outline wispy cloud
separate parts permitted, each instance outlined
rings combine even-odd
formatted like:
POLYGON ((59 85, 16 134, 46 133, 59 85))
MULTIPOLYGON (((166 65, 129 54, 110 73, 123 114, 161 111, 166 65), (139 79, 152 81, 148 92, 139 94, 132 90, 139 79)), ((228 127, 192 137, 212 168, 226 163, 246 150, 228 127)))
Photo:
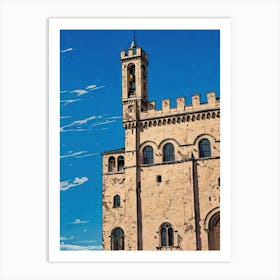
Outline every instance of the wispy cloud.
POLYGON ((111 117, 107 117, 104 119, 122 119, 122 116, 112 116, 111 117))
POLYGON ((104 86, 99 86, 92 84, 94 85, 90 85, 85 88, 90 91, 100 89, 106 87, 104 86))
POLYGON ((78 95, 76 96, 80 96, 84 94, 88 93, 88 91, 83 89, 75 89, 77 90, 72 90, 71 93, 75 93, 78 95))
POLYGON ((74 238, 73 234, 72 236, 66 237, 68 236, 61 236, 60 239, 62 241, 66 241, 75 239, 74 238))
POLYGON ((74 121, 73 124, 75 125, 79 124, 79 125, 83 124, 87 124, 88 122, 92 120, 104 118, 100 115, 98 116, 91 116, 85 119, 79 120, 74 121))
POLYGON ((80 132, 89 131, 92 129, 83 129, 79 128, 75 129, 70 129, 64 130, 66 129, 62 128, 61 127, 60 132, 80 132))
POLYGON ((73 48, 68 48, 60 51, 61 53, 70 52, 76 50, 73 48))
POLYGON ((89 154, 78 156, 75 157, 77 158, 81 158, 95 156, 99 154, 100 153, 91 153, 93 154, 89 154))
POLYGON ((71 243, 73 244, 84 244, 95 243, 98 241, 94 240, 80 240, 82 241, 77 241, 71 243))
POLYGON ((92 84, 94 85, 90 85, 86 87, 86 89, 91 90, 96 88, 98 86, 96 85, 92 84))
POLYGON ((83 224, 88 223, 91 221, 89 220, 84 220, 84 221, 80 219, 75 219, 74 221, 69 224, 83 224))
POLYGON ((62 102, 64 106, 69 104, 77 102, 83 100, 81 99, 71 99, 69 100, 60 100, 61 104, 62 102))
POLYGON ((86 131, 91 130, 90 128, 86 127, 80 127, 82 126, 86 126, 90 121, 98 119, 102 119, 103 118, 100 114, 99 116, 91 116, 87 118, 79 120, 76 120, 60 128, 61 133, 62 132, 77 131, 86 131))
POLYGON ((66 93, 70 91, 68 90, 62 90, 64 91, 60 91, 60 93, 66 93))
POLYGON ((60 191, 65 191, 71 188, 76 187, 85 183, 89 180, 88 179, 87 177, 80 177, 82 178, 76 177, 73 181, 69 180, 60 182, 60 191))
POLYGON ((93 127, 103 125, 113 123, 117 121, 115 120, 110 120, 112 121, 107 120, 106 121, 92 124, 91 127, 93 127))
MULTIPOLYGON (((87 118, 79 120, 76 120, 60 128, 60 131, 63 132, 67 132, 74 131, 72 132, 83 131, 88 131, 92 129, 93 127, 102 126, 117 122, 117 121, 123 117, 119 116, 111 116, 104 118, 105 117, 100 115, 98 116, 91 116, 87 118), (90 124, 88 124, 92 121, 96 121, 90 124), (97 121, 98 119, 102 121, 97 121)), ((91 154, 94 155, 96 154, 91 154)), ((86 155, 89 156, 91 155, 86 155)))
POLYGON ((98 86, 94 84, 90 85, 86 87, 83 89, 76 89, 69 92, 77 94, 77 96, 79 96, 89 93, 89 92, 104 88, 106 86, 101 85, 103 86, 98 86))
POLYGON ((60 119, 72 118, 70 116, 60 116, 60 119))
POLYGON ((63 158, 75 157, 73 158, 81 158, 93 156, 100 154, 98 153, 94 153, 88 154, 88 151, 81 151, 79 152, 69 152, 68 154, 60 156, 61 160, 63 158))
POLYGON ((84 246, 69 244, 60 244, 60 250, 71 251, 81 251, 79 250, 83 251, 96 250, 101 250, 103 249, 102 245, 88 246, 84 246))
POLYGON ((65 155, 60 156, 60 158, 63 158, 74 157, 78 156, 87 152, 88 151, 79 151, 81 152, 76 152, 72 153, 68 152, 70 153, 65 155))

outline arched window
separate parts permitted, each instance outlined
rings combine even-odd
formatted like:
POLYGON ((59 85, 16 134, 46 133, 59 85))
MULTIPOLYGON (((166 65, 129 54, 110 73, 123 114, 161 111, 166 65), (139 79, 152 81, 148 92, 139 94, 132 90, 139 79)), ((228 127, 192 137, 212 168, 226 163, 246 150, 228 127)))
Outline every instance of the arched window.
POLYGON ((109 156, 108 163, 108 172, 113 172, 115 167, 115 159, 112 155, 110 158, 109 156))
POLYGON ((133 94, 134 96, 136 86, 135 85, 135 66, 134 64, 130 64, 128 67, 128 97, 132 96, 133 94))
POLYGON ((163 148, 163 160, 164 162, 173 161, 175 160, 174 151, 174 146, 170 143, 166 144, 163 148))
POLYGON ((170 223, 163 223, 160 227, 160 236, 161 246, 174 246, 174 232, 172 227, 170 223))
POLYGON ((120 207, 121 205, 121 199, 119 195, 118 194, 114 196, 114 200, 113 207, 116 208, 120 207))
POLYGON ((146 164, 153 164, 154 162, 153 148, 150 146, 146 146, 143 150, 143 163, 146 164))
POLYGON ((118 228, 113 229, 111 235, 111 250, 124 250, 124 232, 120 227, 116 227, 118 228))
POLYGON ((124 157, 123 156, 119 156, 118 159, 118 171, 122 171, 124 168, 124 157))
POLYGON ((211 148, 210 141, 207 139, 202 139, 199 143, 199 157, 202 158, 207 157, 211 157, 211 148))

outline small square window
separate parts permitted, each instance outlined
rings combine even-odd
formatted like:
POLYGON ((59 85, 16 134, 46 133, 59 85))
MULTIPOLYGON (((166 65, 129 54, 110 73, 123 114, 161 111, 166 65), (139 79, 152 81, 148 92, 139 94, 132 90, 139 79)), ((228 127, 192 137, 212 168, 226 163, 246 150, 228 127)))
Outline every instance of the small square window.
POLYGON ((156 180, 157 180, 157 184, 158 183, 162 182, 162 176, 161 175, 157 175, 156 180))
POLYGON ((133 55, 137 54, 136 53, 136 49, 133 49, 133 55))

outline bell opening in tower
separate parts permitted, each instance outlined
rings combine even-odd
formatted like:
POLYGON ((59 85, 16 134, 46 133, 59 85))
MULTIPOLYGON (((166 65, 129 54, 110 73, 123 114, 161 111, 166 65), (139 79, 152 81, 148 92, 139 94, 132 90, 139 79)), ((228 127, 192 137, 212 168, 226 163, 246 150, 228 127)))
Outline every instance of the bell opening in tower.
POLYGON ((136 90, 135 81, 135 66, 134 64, 130 64, 128 69, 129 73, 129 88, 128 97, 134 96, 135 94, 135 88, 136 90))

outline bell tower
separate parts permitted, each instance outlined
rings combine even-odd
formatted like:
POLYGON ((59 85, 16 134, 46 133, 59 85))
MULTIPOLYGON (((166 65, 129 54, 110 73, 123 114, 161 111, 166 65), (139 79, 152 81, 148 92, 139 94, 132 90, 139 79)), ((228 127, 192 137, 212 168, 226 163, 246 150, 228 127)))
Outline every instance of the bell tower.
POLYGON ((147 74, 148 56, 141 47, 138 47, 134 38, 129 49, 121 52, 122 76, 122 93, 123 115, 123 122, 125 129, 125 180, 126 196, 127 222, 130 226, 131 230, 126 232, 126 236, 130 241, 131 247, 139 250, 143 250, 142 228, 141 180, 139 162, 140 128, 138 122, 140 119, 140 113, 147 110, 148 101, 147 86, 147 74))
POLYGON ((121 51, 122 75, 122 92, 123 114, 123 122, 131 121, 135 121, 139 118, 136 116, 140 113, 138 112, 147 110, 148 98, 147 87, 148 89, 147 80, 147 76, 148 56, 141 47, 137 47, 135 39, 134 39, 131 44, 130 48, 127 50, 121 51))

